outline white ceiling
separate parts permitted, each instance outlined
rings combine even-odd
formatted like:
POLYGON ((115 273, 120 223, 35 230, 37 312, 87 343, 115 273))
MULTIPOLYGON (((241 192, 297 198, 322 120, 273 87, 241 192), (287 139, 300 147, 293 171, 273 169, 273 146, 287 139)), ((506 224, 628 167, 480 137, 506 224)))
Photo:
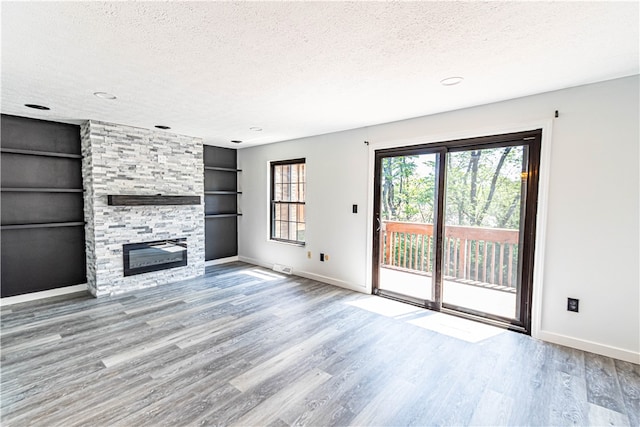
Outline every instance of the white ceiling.
POLYGON ((205 143, 237 148, 383 123, 631 75, 639 73, 639 2, 180 2, 1 2, 2 48, 1 113, 78 123, 90 119, 149 128, 159 124, 171 126, 173 132, 204 138, 205 143), (451 76, 466 77, 459 86, 443 87, 438 81, 451 76), (111 102, 93 96, 96 91, 110 92, 118 97, 111 102), (25 102, 46 105, 52 110, 41 112, 24 107, 25 102), (229 144, 232 139, 244 140, 242 145, 229 144), (260 132, 248 130, 255 125, 264 129, 260 132))

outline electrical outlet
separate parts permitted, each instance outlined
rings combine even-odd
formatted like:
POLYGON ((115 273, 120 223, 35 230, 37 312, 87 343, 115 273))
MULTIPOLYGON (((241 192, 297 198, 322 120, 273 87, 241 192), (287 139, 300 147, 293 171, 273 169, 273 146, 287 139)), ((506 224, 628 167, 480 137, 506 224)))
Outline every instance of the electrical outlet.
POLYGON ((310 259, 312 258, 312 254, 311 251, 308 251, 307 254, 307 258, 310 259))
POLYGON ((567 303, 567 310, 570 311, 575 312, 579 312, 579 299, 573 298, 568 298, 567 303))
POLYGON ((325 261, 329 261, 329 255, 327 254, 326 253, 324 257, 325 261))
POLYGON ((322 253, 320 253, 320 261, 323 262, 325 261, 325 255, 322 253))

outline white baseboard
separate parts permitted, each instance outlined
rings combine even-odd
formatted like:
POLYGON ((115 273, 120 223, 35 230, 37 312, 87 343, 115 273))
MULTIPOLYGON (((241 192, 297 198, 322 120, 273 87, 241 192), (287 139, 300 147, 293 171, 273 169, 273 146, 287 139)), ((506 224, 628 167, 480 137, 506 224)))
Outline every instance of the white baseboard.
POLYGON ((217 259, 213 260, 205 261, 205 267, 210 266, 228 263, 232 262, 239 261, 239 257, 237 256, 231 256, 233 257, 229 257, 217 259))
POLYGON ((635 352, 628 350, 601 344, 586 340, 571 337, 547 331, 539 330, 535 337, 541 340, 577 349, 594 353, 613 358, 637 364, 640 364, 640 353, 635 352))
MULTIPOLYGON (((337 279, 313 273, 293 269, 293 275, 295 275, 313 280, 347 289, 362 293, 367 293, 366 286, 359 286, 337 279)), ((273 263, 269 263, 255 259, 242 256, 240 256, 239 261, 248 263, 270 269, 273 269, 273 263)))
POLYGON ((273 265, 272 263, 268 263, 255 259, 247 257, 241 256, 239 256, 239 261, 259 266, 270 269, 272 269, 273 265))
POLYGON ((9 297, 0 298, 0 307, 47 298, 63 295, 82 292, 88 292, 88 287, 86 283, 84 284, 76 285, 59 288, 31 293, 9 297))
POLYGON ((332 285, 362 293, 366 293, 366 286, 359 286, 337 279, 325 276, 307 272, 299 271, 294 270, 293 274, 306 278, 314 280, 332 285))

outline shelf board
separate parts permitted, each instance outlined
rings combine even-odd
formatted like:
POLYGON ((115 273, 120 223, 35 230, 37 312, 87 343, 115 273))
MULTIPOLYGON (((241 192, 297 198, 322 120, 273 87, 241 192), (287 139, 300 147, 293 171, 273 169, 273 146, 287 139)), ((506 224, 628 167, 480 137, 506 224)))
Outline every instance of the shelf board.
POLYGON ((75 159, 82 159, 82 155, 78 154, 61 153, 45 151, 31 150, 20 149, 6 148, 0 148, 0 152, 3 153, 13 154, 28 155, 40 156, 49 157, 66 158, 75 159))
POLYGON ((205 217, 206 219, 213 218, 235 217, 242 216, 242 213, 224 213, 220 214, 206 214, 205 217))
POLYGON ((205 191, 204 194, 207 195, 233 195, 242 194, 242 192, 236 191, 205 191))
POLYGON ((41 228, 52 228, 61 227, 84 226, 86 222, 78 221, 74 222, 63 222, 45 223, 27 224, 5 225, 0 226, 1 231, 2 230, 30 229, 41 228))
POLYGON ((34 187, 30 188, 10 187, 4 187, 0 189, 1 192, 31 192, 54 193, 81 193, 85 190, 81 189, 76 189, 54 188, 34 187))
POLYGON ((204 166, 204 169, 207 170, 221 171, 228 172, 242 172, 242 170, 240 169, 231 168, 223 167, 208 166, 204 166))
POLYGON ((113 206, 137 206, 160 205, 200 205, 200 196, 174 196, 152 195, 108 195, 108 205, 113 206))

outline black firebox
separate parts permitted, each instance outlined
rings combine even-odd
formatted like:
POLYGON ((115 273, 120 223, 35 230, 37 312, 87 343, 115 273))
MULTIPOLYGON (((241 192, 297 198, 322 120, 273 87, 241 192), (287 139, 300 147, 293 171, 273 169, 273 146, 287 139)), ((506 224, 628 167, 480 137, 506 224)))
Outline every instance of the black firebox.
POLYGON ((128 244, 123 244, 124 276, 128 276, 183 266, 187 266, 187 245, 186 238, 179 238, 166 240, 128 244))

